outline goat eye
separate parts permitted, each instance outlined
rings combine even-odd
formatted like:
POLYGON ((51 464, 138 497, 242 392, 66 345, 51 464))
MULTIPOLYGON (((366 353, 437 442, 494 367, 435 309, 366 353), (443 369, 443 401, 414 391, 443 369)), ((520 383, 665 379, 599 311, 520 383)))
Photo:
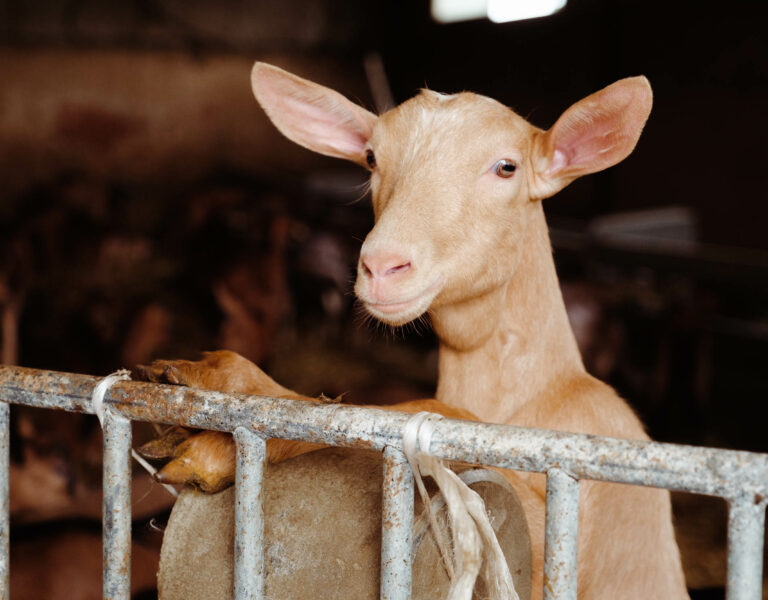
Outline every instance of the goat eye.
POLYGON ((372 169, 376 166, 376 159, 374 153, 371 149, 367 149, 365 159, 366 157, 366 162, 369 168, 372 169))
POLYGON ((501 159, 494 164, 493 171, 497 176, 504 178, 508 178, 512 176, 516 170, 517 166, 515 162, 510 159, 501 159))

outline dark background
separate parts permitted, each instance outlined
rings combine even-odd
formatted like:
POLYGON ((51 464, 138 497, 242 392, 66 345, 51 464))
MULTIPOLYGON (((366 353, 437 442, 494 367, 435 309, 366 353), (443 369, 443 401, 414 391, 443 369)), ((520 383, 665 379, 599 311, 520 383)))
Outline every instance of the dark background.
MULTIPOLYGON (((261 364, 282 383, 306 393, 343 394, 354 402, 390 402, 432 394, 436 375, 434 337, 367 326, 357 314, 350 291, 358 246, 371 224, 369 201, 360 198, 364 172, 297 148, 274 132, 250 97, 248 71, 254 59, 274 62, 375 108, 363 61, 382 64, 396 103, 425 87, 444 92, 471 90, 495 97, 541 127, 549 127, 569 104, 622 77, 644 73, 654 87, 654 109, 637 149, 623 164, 577 182, 545 203, 563 290, 589 369, 614 385, 634 405, 656 439, 768 452, 765 363, 768 340, 768 243, 764 178, 768 132, 768 4, 762 1, 694 2, 571 0, 556 16, 499 25, 483 20, 446 25, 432 21, 427 2, 296 1, 292 2, 54 1, 0 2, 0 289, 4 361, 34 367, 100 374, 160 357, 194 357, 203 350, 229 346, 261 364)), ((15 447, 19 474, 35 463, 61 493, 61 507, 75 504, 98 483, 98 433, 90 422, 19 412, 15 447), (73 428, 92 445, 74 451, 73 428)), ((688 576, 698 598, 722 596, 724 531, 719 506, 688 505, 679 497, 677 514, 720 518, 702 538, 682 542, 688 576)), ((32 506, 16 514, 18 539, 29 539, 53 517, 30 500, 32 506)), ((55 513, 55 528, 70 531, 72 508, 55 513)), ((701 522, 680 516, 682 530, 702 530, 701 522)))

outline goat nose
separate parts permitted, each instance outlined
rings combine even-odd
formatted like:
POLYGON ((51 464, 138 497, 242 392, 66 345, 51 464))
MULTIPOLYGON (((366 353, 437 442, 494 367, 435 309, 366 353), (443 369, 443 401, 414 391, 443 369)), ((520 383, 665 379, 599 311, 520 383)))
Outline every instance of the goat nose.
POLYGON ((397 274, 402 274, 408 271, 412 266, 409 259, 395 253, 376 253, 372 254, 361 256, 361 263, 364 270, 369 276, 375 279, 382 278, 397 274))

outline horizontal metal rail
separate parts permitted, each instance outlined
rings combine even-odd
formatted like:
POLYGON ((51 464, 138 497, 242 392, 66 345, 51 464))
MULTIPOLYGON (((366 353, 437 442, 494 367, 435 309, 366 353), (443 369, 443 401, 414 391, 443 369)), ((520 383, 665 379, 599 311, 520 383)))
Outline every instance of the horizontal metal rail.
MULTIPOLYGON (((547 514, 545 564, 562 565, 562 571, 551 573, 565 590, 548 598, 575 598, 576 572, 575 556, 578 506, 578 480, 584 479, 656 487, 722 497, 730 502, 728 600, 758 600, 762 571, 762 536, 768 492, 768 455, 514 427, 448 419, 435 422, 429 453, 444 459, 507 469, 548 473, 548 498, 553 504, 547 514)), ((127 381, 117 383, 105 394, 104 405, 122 418, 233 432, 240 429, 238 469, 255 469, 252 481, 261 481, 256 463, 263 464, 262 452, 251 437, 299 440, 344 447, 387 450, 388 469, 408 469, 397 456, 402 449, 402 428, 411 415, 379 409, 230 394, 189 388, 127 381)), ((93 414, 91 395, 99 377, 0 366, 0 401, 93 414)), ((409 598, 409 557, 404 565, 386 558, 393 549, 410 545, 409 533, 390 527, 385 533, 381 596, 392 600, 409 598), (389 570, 388 564, 397 564, 396 570, 389 570)), ((260 484, 247 484, 237 493, 241 514, 254 514, 253 535, 260 535, 260 484)), ((403 492, 385 481, 385 510, 397 511, 402 518, 410 503, 403 500, 403 492)), ((241 584, 263 587, 261 548, 249 554, 259 573, 238 575, 241 584)), ((0 516, 0 554, 8 535, 0 516)), ((7 573, 7 557, 0 557, 0 582, 7 573)), ((258 591, 252 595, 238 594, 238 598, 262 598, 258 591)), ((399 519, 407 525, 410 517, 399 519)))
MULTIPOLYGON (((509 469, 544 473, 557 466, 578 478, 650 486, 730 498, 752 496, 759 502, 768 497, 768 455, 747 452, 622 439, 448 419, 436 421, 429 452, 444 459, 509 469)), ((134 382, 118 382, 106 393, 104 402, 128 419, 232 432, 238 427, 248 428, 264 437, 306 441, 346 447, 382 450, 387 446, 402 449, 402 428, 411 415, 378 409, 306 402, 276 398, 230 394, 184 387, 134 382)), ((96 377, 0 366, 0 395, 5 402, 93 414, 90 404, 93 387, 100 379, 96 377)))

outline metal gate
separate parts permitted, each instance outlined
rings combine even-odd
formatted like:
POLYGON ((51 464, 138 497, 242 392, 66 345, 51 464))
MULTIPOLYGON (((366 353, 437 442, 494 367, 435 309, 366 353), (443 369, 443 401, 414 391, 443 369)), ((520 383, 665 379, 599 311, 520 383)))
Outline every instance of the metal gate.
MULTIPOLYGON (((411 587, 411 537, 413 525, 413 477, 402 450, 402 430, 411 415, 375 409, 221 393, 190 388, 127 381, 116 383, 104 396, 103 595, 106 600, 128 600, 130 586, 131 486, 131 420, 145 421, 232 432, 237 444, 235 523, 235 599, 261 600, 264 596, 263 518, 261 492, 268 438, 299 440, 343 447, 373 449, 384 452, 383 521, 393 525, 382 529, 381 574, 381 599, 408 600, 411 587)), ((656 487, 721 497, 728 502, 727 600, 760 600, 762 591, 763 545, 768 483, 768 455, 585 435, 446 419, 435 422, 429 453, 446 460, 547 474, 544 574, 548 581, 543 594, 546 600, 576 600, 579 479, 656 487)), ((94 414, 91 398, 99 377, 0 366, 0 599, 9 598, 9 403, 94 414)))

